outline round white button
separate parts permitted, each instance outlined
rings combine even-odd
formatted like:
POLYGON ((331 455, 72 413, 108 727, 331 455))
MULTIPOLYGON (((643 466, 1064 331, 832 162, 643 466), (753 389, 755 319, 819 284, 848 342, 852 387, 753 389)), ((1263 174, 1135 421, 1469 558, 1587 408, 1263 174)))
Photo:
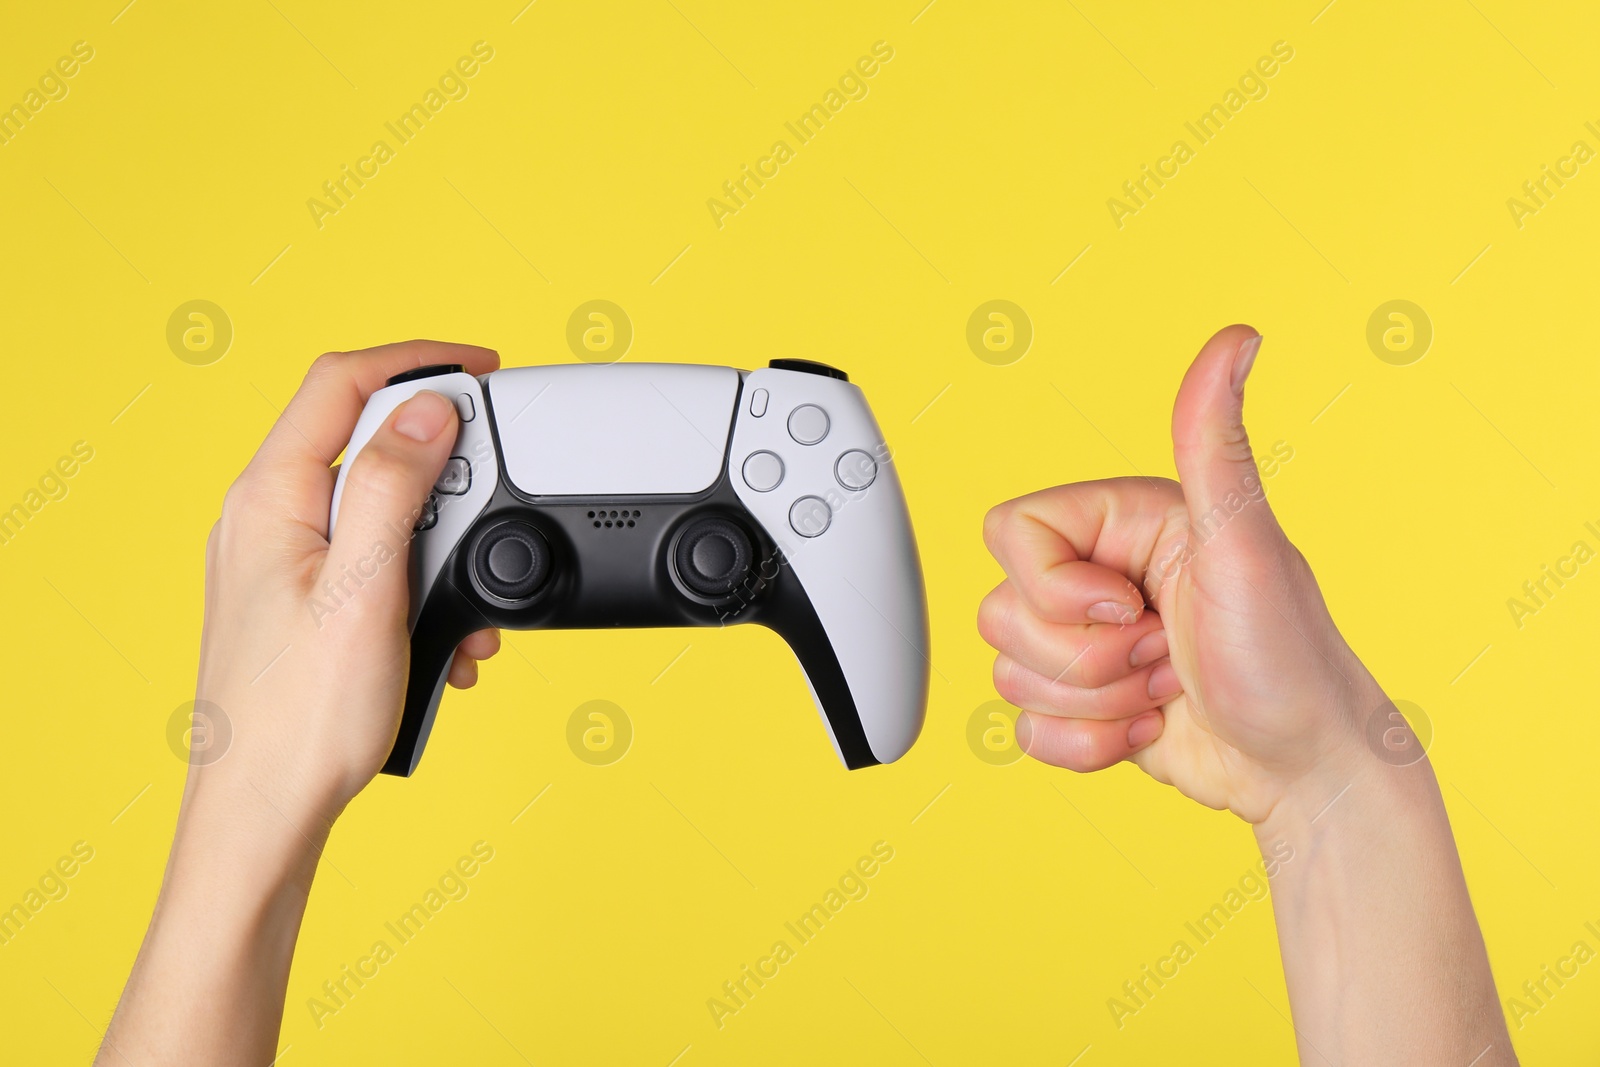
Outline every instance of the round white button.
POLYGON ((861 450, 851 450, 842 454, 836 462, 835 469, 836 478, 844 488, 856 491, 864 490, 872 484, 877 472, 877 464, 871 455, 861 450))
POLYGON ((743 477, 749 487, 758 492, 767 492, 777 487, 782 481, 784 474, 784 466, 780 457, 769 451, 757 451, 748 456, 743 465, 742 470, 743 477))
POLYGON ((795 408, 789 416, 788 429, 794 440, 803 445, 812 445, 820 442, 827 436, 830 425, 828 414, 821 408, 810 403, 795 408))
POLYGON ((797 534, 809 538, 817 537, 827 530, 831 522, 831 511, 826 501, 814 496, 804 496, 795 501, 790 509, 789 515, 791 526, 797 534))

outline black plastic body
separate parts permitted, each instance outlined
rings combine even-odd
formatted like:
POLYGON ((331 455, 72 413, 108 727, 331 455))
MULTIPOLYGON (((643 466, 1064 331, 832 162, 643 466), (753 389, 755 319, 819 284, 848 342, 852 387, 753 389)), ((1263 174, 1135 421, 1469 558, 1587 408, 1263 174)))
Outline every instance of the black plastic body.
MULTIPOLYGON (((487 404, 499 473, 495 494, 454 549, 420 609, 413 631, 406 701, 395 745, 382 771, 409 777, 420 758, 431 707, 442 698, 447 668, 461 639, 487 626, 514 630, 670 627, 713 627, 739 623, 763 624, 784 638, 801 663, 833 732, 846 766, 853 770, 879 763, 869 747, 854 699, 827 634, 800 583, 774 543, 748 513, 730 483, 726 463, 716 483, 700 494, 626 497, 530 496, 515 490, 507 474, 491 399, 487 404), (755 556, 749 575, 728 598, 712 599, 695 593, 677 577, 673 560, 676 537, 694 521, 709 515, 736 522, 750 537, 755 556), (510 602, 490 594, 473 572, 478 537, 504 521, 524 522, 536 528, 551 548, 551 574, 539 590, 525 600, 510 602)), ((730 437, 744 394, 742 378, 729 428, 730 437)))

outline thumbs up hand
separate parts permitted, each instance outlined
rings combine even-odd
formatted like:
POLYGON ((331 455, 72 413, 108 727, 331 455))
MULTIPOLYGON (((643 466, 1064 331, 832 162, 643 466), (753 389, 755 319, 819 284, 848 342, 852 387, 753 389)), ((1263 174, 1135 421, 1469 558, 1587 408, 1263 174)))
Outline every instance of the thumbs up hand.
POLYGON ((1266 499, 1242 419, 1244 385, 1263 339, 1249 326, 1230 326, 1209 339, 1183 379, 1172 418, 1178 481, 1136 477, 1059 486, 998 505, 985 519, 984 539, 1008 576, 979 608, 979 632, 998 652, 993 676, 998 693, 1023 710, 1016 727, 1020 746, 1041 761, 1079 771, 1097 771, 1126 759, 1199 802, 1260 824, 1297 783, 1328 796, 1368 754, 1361 739, 1367 720, 1386 698, 1335 627, 1307 562, 1283 533, 1266 499))

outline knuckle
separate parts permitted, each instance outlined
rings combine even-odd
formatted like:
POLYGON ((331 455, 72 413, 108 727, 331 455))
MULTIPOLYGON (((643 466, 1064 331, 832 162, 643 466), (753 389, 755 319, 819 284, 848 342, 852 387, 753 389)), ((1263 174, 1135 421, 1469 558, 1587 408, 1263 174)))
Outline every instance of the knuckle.
POLYGON ((325 378, 341 370, 346 354, 341 352, 330 352, 322 353, 313 360, 308 371, 308 377, 325 378))
POLYGON ((1224 459, 1234 463, 1252 463, 1253 459, 1249 436, 1242 422, 1234 421, 1226 425, 1219 433, 1216 445, 1217 451, 1224 459))
POLYGON ((983 538, 986 546, 992 554, 996 552, 1011 521, 1014 510, 1014 501, 1008 501, 993 507, 987 512, 983 521, 983 538))
POLYGON ((414 480, 411 465, 401 456, 379 445, 369 444, 356 459, 352 467, 350 479, 363 487, 365 491, 387 497, 391 496, 410 495, 411 484, 414 480))
POLYGON ((225 491, 223 499, 221 524, 229 523, 231 519, 242 515, 247 516, 257 513, 263 504, 264 491, 258 478, 247 469, 225 491))
POLYGON ((308 367, 302 387, 317 390, 324 390, 336 387, 340 381, 348 377, 348 354, 340 352, 325 352, 314 359, 308 367))
POLYGON ((1001 649, 1009 646, 1014 629, 1013 610, 1005 591, 1009 588, 1005 582, 980 601, 977 620, 977 627, 980 635, 992 648, 1001 649))
POLYGON ((1105 761, 1097 743, 1089 732, 1081 729, 1070 728, 1065 731, 1065 744, 1062 751, 1062 766, 1077 773, 1091 773, 1105 767, 1105 761))
POLYGON ((1063 677, 1074 685, 1089 690, 1096 690, 1114 680, 1105 649, 1100 644, 1091 641, 1079 650, 1063 672, 1063 677))
POLYGON ((1019 707, 1023 706, 1025 694, 1016 677, 1015 664, 1005 656, 997 656, 992 671, 992 679, 995 690, 1007 702, 1019 707))
POLYGON ((1105 755, 1094 723, 1069 720, 1057 720, 1052 725, 1048 748, 1040 753, 1041 758, 1053 765, 1078 773, 1090 773, 1106 766, 1105 755))

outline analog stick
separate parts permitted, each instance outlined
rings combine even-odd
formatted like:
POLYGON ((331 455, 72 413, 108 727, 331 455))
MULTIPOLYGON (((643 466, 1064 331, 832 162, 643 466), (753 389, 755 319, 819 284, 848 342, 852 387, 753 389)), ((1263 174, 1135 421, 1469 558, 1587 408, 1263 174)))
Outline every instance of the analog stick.
POLYGON ((678 539, 674 557, 675 569, 681 581, 693 592, 709 598, 727 597, 744 581, 753 561, 753 546, 747 533, 738 525, 725 519, 705 518, 692 523, 678 539))
POLYGON ((502 600, 513 601, 525 599, 539 590, 548 578, 551 567, 551 554, 547 541, 532 527, 522 522, 506 522, 490 529, 479 540, 473 559, 475 572, 484 589, 502 600))

